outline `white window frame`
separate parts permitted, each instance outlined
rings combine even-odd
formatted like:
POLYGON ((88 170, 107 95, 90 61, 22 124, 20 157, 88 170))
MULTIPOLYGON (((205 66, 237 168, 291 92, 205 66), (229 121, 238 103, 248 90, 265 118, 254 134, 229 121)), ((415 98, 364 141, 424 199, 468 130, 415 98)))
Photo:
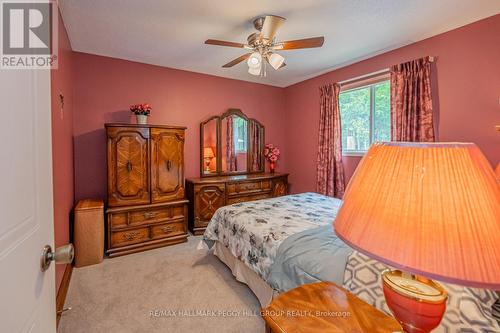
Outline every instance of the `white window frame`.
MULTIPOLYGON (((373 137, 374 131, 374 121, 373 123, 375 100, 375 86, 388 80, 390 84, 390 80, 387 75, 383 75, 371 80, 364 80, 354 84, 349 84, 345 89, 341 88, 339 95, 339 111, 340 109, 340 94, 357 90, 361 89, 370 88, 370 112, 369 121, 370 125, 369 132, 369 140, 370 138, 369 147, 374 143, 373 137)), ((342 148, 342 156, 348 156, 359 157, 364 155, 368 150, 361 150, 355 151, 351 150, 349 151, 345 151, 342 148)), ((342 118, 341 120, 341 126, 342 124, 342 118)), ((341 135, 342 138, 342 132, 341 135)))
MULTIPOLYGON (((240 136, 236 135, 238 131, 238 128, 235 124, 238 118, 234 118, 233 121, 233 133, 234 131, 233 138, 235 150, 235 153, 247 153, 248 147, 248 133, 243 133, 246 134, 243 138, 243 147, 245 147, 241 150, 239 149, 240 147, 240 143, 236 141, 239 137, 240 136)), ((248 128, 245 130, 248 131, 248 128)))

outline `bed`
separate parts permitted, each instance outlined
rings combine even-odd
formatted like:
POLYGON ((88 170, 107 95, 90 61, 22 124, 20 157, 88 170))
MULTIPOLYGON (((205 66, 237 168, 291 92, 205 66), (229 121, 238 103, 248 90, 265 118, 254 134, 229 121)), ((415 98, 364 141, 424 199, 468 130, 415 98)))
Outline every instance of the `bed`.
MULTIPOLYGON (((331 236, 333 236, 332 223, 342 203, 341 200, 314 193, 304 193, 269 199, 235 204, 218 209, 208 226, 204 234, 204 240, 207 245, 214 248, 214 254, 230 268, 235 276, 239 281, 247 284, 258 298, 262 306, 268 306, 274 294, 290 289, 299 284, 321 280, 310 273, 311 268, 305 267, 301 272, 297 272, 297 268, 305 265, 298 265, 293 259, 304 261, 304 248, 324 248, 320 246, 311 246, 310 242, 317 240, 320 234, 330 239, 325 241, 331 243, 331 236), (293 270, 293 274, 286 274, 293 270)), ((351 250, 339 240, 334 240, 344 251, 339 252, 339 263, 337 271, 343 276, 345 261, 351 250)), ((323 267, 317 267, 316 271, 324 271, 323 267)), ((313 253, 314 257, 322 253, 313 253)))
MULTIPOLYGON (((334 233, 332 224, 342 204, 341 200, 313 193, 304 193, 275 198, 235 204, 219 208, 208 225, 203 237, 204 244, 213 249, 213 253, 229 267, 237 280, 247 284, 260 301, 262 307, 266 307, 277 294, 302 284, 320 281, 331 281, 346 288, 359 297, 386 313, 390 314, 382 293, 381 272, 389 267, 363 255, 344 244, 334 233)), ((444 318, 440 325, 434 332, 438 333, 451 332, 500 332, 500 292, 444 284, 449 296, 448 304, 444 318)))

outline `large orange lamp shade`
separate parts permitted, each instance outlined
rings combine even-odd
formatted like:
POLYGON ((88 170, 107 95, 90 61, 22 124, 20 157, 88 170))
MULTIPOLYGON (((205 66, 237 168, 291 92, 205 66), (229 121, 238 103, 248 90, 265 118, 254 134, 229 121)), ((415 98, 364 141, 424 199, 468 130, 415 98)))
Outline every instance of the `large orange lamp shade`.
POLYGON ((434 279, 461 285, 496 290, 500 289, 500 189, 493 170, 482 153, 474 144, 464 143, 379 143, 373 145, 362 160, 346 190, 343 205, 336 218, 334 225, 337 235, 352 247, 363 253, 400 270, 386 271, 383 275, 383 286, 387 304, 406 332, 429 332, 439 324, 445 311, 446 291, 434 279))

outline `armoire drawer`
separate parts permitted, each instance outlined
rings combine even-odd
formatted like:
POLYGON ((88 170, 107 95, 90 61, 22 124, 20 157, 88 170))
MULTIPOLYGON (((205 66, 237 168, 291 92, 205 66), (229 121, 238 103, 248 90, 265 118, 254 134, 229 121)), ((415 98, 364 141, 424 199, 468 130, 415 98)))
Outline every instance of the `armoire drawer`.
POLYGON ((164 224, 155 225, 151 227, 151 238, 154 239, 170 237, 187 234, 186 227, 187 227, 185 221, 178 221, 176 222, 172 222, 164 224))
POLYGON ((111 236, 110 242, 112 248, 122 246, 134 244, 142 242, 149 239, 149 227, 144 228, 130 229, 128 230, 111 232, 110 236, 111 236))
POLYGON ((184 206, 182 203, 181 205, 173 206, 158 208, 150 208, 142 210, 135 211, 129 212, 129 221, 131 225, 143 223, 149 223, 159 221, 175 219, 184 218, 184 206))
POLYGON ((172 221, 185 218, 185 203, 179 203, 181 204, 159 207, 147 207, 143 209, 121 210, 122 211, 108 213, 108 216, 111 227, 114 230, 121 228, 135 226, 148 225, 154 223, 172 221))

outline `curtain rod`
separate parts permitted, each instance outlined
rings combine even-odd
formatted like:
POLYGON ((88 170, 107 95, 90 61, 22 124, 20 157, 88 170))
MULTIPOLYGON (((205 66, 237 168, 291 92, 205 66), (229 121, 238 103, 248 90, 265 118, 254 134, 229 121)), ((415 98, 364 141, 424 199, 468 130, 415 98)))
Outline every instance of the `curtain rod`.
MULTIPOLYGON (((338 82, 341 86, 353 83, 357 81, 359 81, 387 73, 388 74, 390 70, 389 68, 384 68, 384 69, 374 72, 356 77, 342 81, 338 82)), ((428 56, 428 58, 430 62, 434 62, 436 57, 432 56, 428 56)))
POLYGON ((389 73, 389 68, 386 68, 381 70, 367 74, 356 77, 342 81, 338 82, 341 86, 356 82, 357 81, 363 80, 366 79, 380 75, 389 73))

